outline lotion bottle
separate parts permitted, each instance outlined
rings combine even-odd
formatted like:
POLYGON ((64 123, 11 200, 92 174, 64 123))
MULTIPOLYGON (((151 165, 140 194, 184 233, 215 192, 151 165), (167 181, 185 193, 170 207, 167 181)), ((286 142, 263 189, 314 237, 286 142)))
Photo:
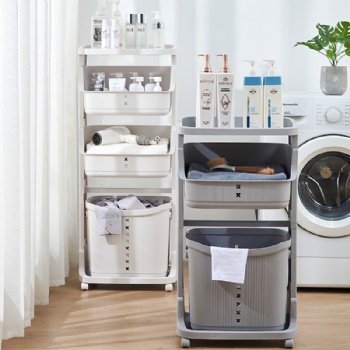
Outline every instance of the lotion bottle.
POLYGON ((135 91, 140 92, 141 92, 145 91, 144 86, 142 84, 144 80, 144 78, 142 77, 136 77, 136 87, 135 91))
POLYGON ((116 9, 112 14, 112 34, 111 32, 112 38, 112 42, 111 40, 112 45, 111 48, 121 48, 121 49, 125 48, 125 21, 122 15, 121 14, 119 7, 120 3, 120 0, 109 0, 109 2, 115 3, 116 7, 116 9), (114 20, 118 21, 114 23, 118 23, 119 29, 119 44, 118 42, 119 47, 113 47, 116 46, 117 42, 115 39, 113 43, 113 23, 114 20))
POLYGON ((141 49, 146 49, 147 47, 147 31, 146 16, 143 14, 138 14, 138 18, 136 26, 136 48, 141 49))
POLYGON ((264 128, 283 128, 283 116, 282 89, 282 81, 281 76, 278 76, 275 67, 274 69, 275 60, 266 60, 270 65, 267 75, 263 79, 263 91, 264 99, 263 97, 264 113, 264 128))
POLYGON ((117 19, 113 18, 112 21, 110 37, 110 48, 112 49, 116 49, 120 48, 120 28, 119 23, 117 19))
POLYGON ((217 75, 217 109, 218 127, 223 128, 230 128, 234 127, 235 98, 234 74, 232 73, 228 64, 228 54, 219 54, 216 56, 223 56, 223 61, 222 66, 219 73, 217 75))
POLYGON ((128 49, 132 49, 136 48, 136 32, 137 14, 130 14, 129 17, 129 21, 126 23, 125 28, 125 47, 128 49))
POLYGON ((243 127, 250 128, 263 128, 263 120, 262 99, 263 95, 262 82, 262 78, 256 75, 256 72, 254 68, 255 62, 254 60, 244 60, 251 64, 251 68, 249 72, 249 75, 244 77, 243 96, 243 127))
POLYGON ((196 110, 196 127, 207 128, 214 127, 215 108, 216 94, 216 74, 212 72, 212 69, 210 65, 210 54, 201 54, 197 56, 203 56, 205 59, 205 63, 201 71, 198 75, 197 87, 196 110))
POLYGON ((107 14, 106 16, 104 7, 102 7, 98 6, 95 15, 91 17, 91 48, 101 48, 102 34, 102 25, 103 19, 108 19, 107 14))
POLYGON ((161 48, 161 49, 165 47, 164 41, 164 37, 165 25, 164 23, 159 16, 159 11, 152 11, 151 14, 154 15, 152 25, 152 47, 155 48, 161 48))
POLYGON ((156 74, 159 74, 156 72, 150 72, 148 77, 149 81, 145 86, 145 91, 154 91, 154 88, 156 85, 154 81, 154 78, 156 74))
POLYGON ((101 40, 101 48, 104 49, 109 49, 110 47, 111 32, 111 28, 109 19, 103 19, 102 21, 101 40))

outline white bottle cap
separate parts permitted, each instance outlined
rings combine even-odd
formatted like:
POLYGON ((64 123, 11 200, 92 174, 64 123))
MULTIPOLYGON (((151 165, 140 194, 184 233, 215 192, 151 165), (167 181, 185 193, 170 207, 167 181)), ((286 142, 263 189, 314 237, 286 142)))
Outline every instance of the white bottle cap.
POLYGON ((136 80, 136 82, 143 82, 144 80, 144 78, 142 77, 138 77, 137 75, 136 80))

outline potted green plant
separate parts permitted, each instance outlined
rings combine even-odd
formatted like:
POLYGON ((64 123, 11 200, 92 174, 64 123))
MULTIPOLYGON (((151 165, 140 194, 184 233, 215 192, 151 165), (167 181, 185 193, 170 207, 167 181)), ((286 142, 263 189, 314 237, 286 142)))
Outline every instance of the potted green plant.
POLYGON ((330 66, 325 66, 321 67, 321 73, 320 86, 323 93, 327 95, 343 95, 347 89, 347 67, 338 65, 339 61, 345 56, 350 56, 350 21, 339 21, 334 28, 331 25, 317 24, 316 27, 318 31, 318 35, 311 39, 305 42, 297 42, 294 46, 303 45, 322 54, 328 59, 330 66))

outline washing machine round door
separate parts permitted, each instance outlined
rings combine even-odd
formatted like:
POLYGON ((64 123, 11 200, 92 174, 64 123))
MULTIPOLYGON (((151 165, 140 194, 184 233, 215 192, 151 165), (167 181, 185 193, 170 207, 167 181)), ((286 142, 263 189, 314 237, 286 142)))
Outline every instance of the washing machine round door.
POLYGON ((316 235, 333 238, 350 235, 350 138, 342 135, 327 135, 314 138, 299 146, 298 163, 298 195, 297 212, 298 224, 306 230, 316 235))

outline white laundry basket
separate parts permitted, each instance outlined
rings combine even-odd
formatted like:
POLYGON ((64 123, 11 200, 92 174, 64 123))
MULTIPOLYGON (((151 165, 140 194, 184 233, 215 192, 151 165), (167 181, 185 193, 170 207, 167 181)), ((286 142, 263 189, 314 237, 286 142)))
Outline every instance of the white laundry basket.
POLYGON ((87 217, 87 235, 89 266, 91 276, 95 277, 99 276, 122 277, 162 277, 166 276, 168 271, 169 249, 169 240, 171 213, 171 204, 169 198, 164 198, 165 203, 156 207, 138 210, 123 210, 122 223, 122 233, 118 235, 98 235, 97 230, 97 223, 95 211, 95 205, 91 203, 100 197, 92 197, 86 201, 87 217))

